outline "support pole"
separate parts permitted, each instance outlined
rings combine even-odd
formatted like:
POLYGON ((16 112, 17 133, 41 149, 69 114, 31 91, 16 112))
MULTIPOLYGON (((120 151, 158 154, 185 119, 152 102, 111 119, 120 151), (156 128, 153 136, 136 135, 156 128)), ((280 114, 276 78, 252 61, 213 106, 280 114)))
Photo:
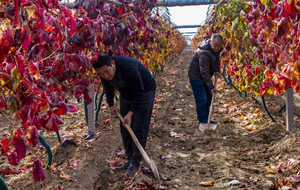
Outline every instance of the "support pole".
MULTIPOLYGON (((156 6, 166 6, 170 7, 175 6, 182 6, 199 5, 204 5, 213 4, 217 4, 221 1, 217 0, 158 0, 156 6)), ((227 1, 228 3, 228 0, 227 1)))
MULTIPOLYGON (((88 135, 93 135, 95 131, 95 113, 94 115, 95 109, 95 102, 94 104, 95 99, 93 98, 93 101, 89 104, 87 106, 87 119, 88 131, 88 135)), ((93 82, 89 88, 90 90, 89 92, 89 96, 92 97, 94 97, 94 84, 93 82)))
POLYGON ((294 131, 293 127, 294 119, 294 110, 293 93, 293 88, 290 88, 286 90, 286 127, 287 131, 292 131, 290 132, 294 131))

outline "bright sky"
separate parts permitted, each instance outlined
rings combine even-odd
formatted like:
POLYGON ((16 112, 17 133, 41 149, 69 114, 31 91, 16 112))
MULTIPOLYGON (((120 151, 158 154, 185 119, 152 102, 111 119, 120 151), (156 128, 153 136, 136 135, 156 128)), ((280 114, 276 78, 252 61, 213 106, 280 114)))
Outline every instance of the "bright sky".
MULTIPOLYGON (((168 7, 169 10, 171 15, 171 21, 175 23, 177 25, 198 25, 203 24, 206 18, 207 8, 208 10, 208 5, 200 5, 196 6, 184 6, 168 7)), ((197 32, 197 28, 186 28, 182 29, 178 29, 179 31, 184 32, 197 32)))

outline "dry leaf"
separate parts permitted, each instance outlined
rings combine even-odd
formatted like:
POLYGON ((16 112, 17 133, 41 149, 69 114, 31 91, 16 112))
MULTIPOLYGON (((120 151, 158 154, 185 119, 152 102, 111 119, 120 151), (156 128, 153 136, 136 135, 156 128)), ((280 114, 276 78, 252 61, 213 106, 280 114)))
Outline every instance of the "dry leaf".
POLYGON ((256 113, 260 112, 260 109, 257 109, 253 112, 256 113))
POLYGON ((200 185, 206 187, 212 186, 216 183, 213 181, 209 181, 211 182, 200 182, 200 185))
POLYGON ((60 172, 60 177, 67 180, 68 181, 73 181, 72 177, 68 175, 63 172, 60 172))
POLYGON ((284 173, 284 163, 281 163, 277 168, 278 173, 284 173))
POLYGON ((170 134, 172 137, 181 138, 185 136, 182 134, 177 133, 173 131, 171 131, 170 134))
POLYGON ((269 169, 266 171, 269 173, 275 174, 277 172, 273 171, 275 170, 269 169))
POLYGON ((247 126, 246 125, 246 130, 249 131, 253 131, 254 129, 254 127, 252 123, 251 125, 247 126))
POLYGON ((189 157, 191 154, 190 154, 176 153, 180 156, 180 157, 185 158, 189 157))

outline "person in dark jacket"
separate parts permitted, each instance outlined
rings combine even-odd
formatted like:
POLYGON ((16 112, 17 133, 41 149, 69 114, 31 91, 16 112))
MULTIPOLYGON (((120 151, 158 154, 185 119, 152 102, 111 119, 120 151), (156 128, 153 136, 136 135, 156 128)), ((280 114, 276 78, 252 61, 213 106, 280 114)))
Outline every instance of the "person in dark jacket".
MULTIPOLYGON (((189 68, 188 75, 194 96, 196 104, 197 118, 198 116, 199 123, 208 123, 208 119, 209 109, 212 97, 212 94, 216 92, 211 77, 215 74, 220 77, 220 64, 219 57, 220 53, 223 49, 222 46, 223 42, 223 38, 221 34, 216 33, 212 35, 211 39, 205 40, 198 44, 198 48, 194 54, 189 68)), ((211 123, 216 123, 215 121, 211 121, 211 123)))
POLYGON ((137 60, 131 57, 121 56, 108 56, 104 54, 98 56, 98 61, 93 63, 93 67, 100 76, 106 95, 106 100, 109 106, 111 113, 115 115, 116 109, 114 102, 114 97, 115 87, 120 93, 120 112, 124 119, 124 123, 120 122, 120 129, 127 160, 122 166, 114 168, 118 171, 126 169, 126 174, 133 176, 135 170, 139 169, 139 166, 142 156, 124 125, 126 124, 130 125, 138 140, 144 149, 145 148, 148 135, 150 122, 152 113, 156 89, 156 82, 154 78, 147 68, 137 60))

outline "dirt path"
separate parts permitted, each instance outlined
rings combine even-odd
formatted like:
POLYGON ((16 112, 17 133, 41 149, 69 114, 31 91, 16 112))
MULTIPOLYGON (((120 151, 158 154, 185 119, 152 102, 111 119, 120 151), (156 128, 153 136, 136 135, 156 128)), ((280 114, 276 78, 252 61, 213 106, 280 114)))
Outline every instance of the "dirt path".
MULTIPOLYGON (((251 189, 274 189, 273 182, 281 176, 285 177, 297 173, 300 169, 300 165, 297 163, 290 167, 285 166, 285 172, 279 174, 277 168, 280 163, 287 163, 288 159, 298 159, 300 140, 296 134, 289 134, 285 131, 283 114, 273 112, 278 122, 273 124, 261 106, 247 98, 243 98, 221 79, 218 84, 219 93, 216 100, 213 119, 220 123, 215 131, 209 130, 201 133, 198 129, 194 99, 187 77, 187 71, 193 52, 193 48, 189 46, 173 61, 167 65, 165 75, 156 77, 158 86, 152 119, 153 123, 146 149, 147 154, 154 160, 158 168, 161 178, 160 183, 151 176, 140 171, 131 179, 126 178, 123 173, 116 173, 110 167, 115 164, 124 161, 117 119, 111 117, 107 111, 107 107, 103 106, 100 114, 99 123, 96 128, 97 137, 89 141, 81 140, 87 129, 80 127, 84 122, 83 111, 76 115, 70 115, 65 118, 66 123, 61 132, 76 140, 79 146, 64 148, 57 144, 55 134, 45 134, 45 138, 53 147, 55 168, 46 172, 47 181, 35 185, 30 172, 3 178, 10 185, 10 189, 83 189, 111 190, 124 189, 178 189, 182 190, 251 189), (237 180, 241 183, 237 185, 228 185, 233 180, 237 180), (77 159, 78 164, 71 168, 67 165, 74 164, 77 159), (102 123, 108 119, 112 120, 107 125, 102 123), (66 128, 73 128, 71 132, 66 128)), ((299 132, 299 118, 296 117, 295 129, 299 132)), ((143 171, 147 171, 147 164, 142 162, 143 171)), ((6 160, 2 158, 1 166, 7 166, 6 160)), ((42 158, 46 160, 46 155, 42 154, 42 158)), ((273 107, 279 107, 274 102, 273 107)))

